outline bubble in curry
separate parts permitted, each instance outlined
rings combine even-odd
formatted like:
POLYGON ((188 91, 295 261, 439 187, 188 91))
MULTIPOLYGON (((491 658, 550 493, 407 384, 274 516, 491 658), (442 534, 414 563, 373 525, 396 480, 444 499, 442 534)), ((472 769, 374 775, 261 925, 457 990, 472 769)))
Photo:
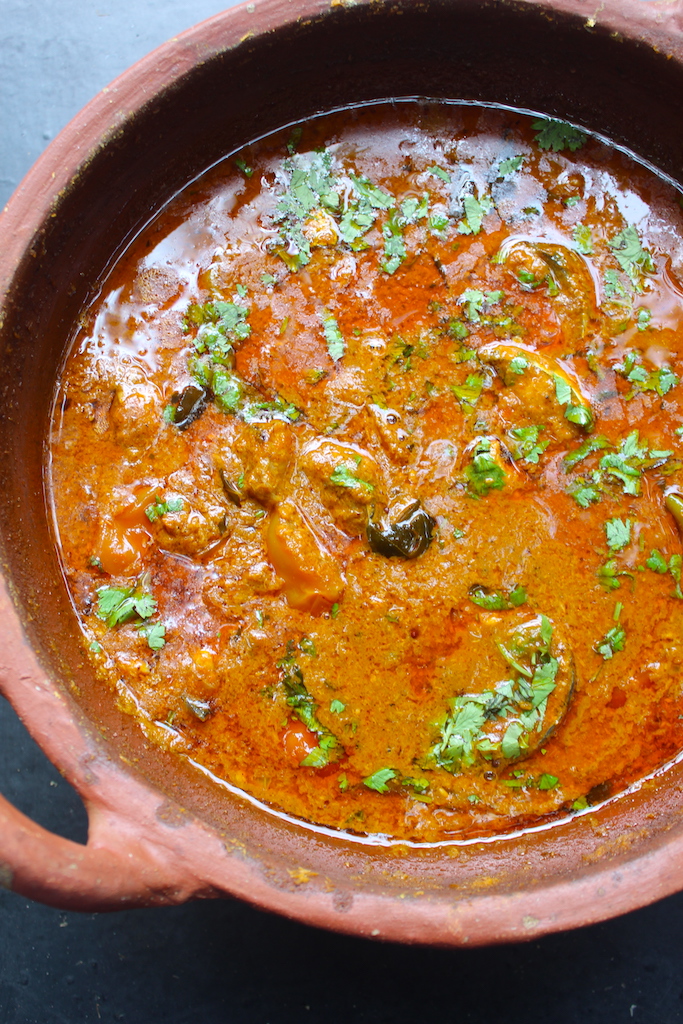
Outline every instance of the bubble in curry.
POLYGON ((436 841, 494 834, 576 813, 627 788, 673 759, 683 747, 681 532, 683 528, 683 241, 676 189, 628 156, 562 123, 493 109, 406 103, 345 111, 264 139, 205 174, 158 215, 119 262, 80 325, 56 396, 50 455, 51 489, 62 561, 95 674, 152 741, 275 809, 322 826, 403 840, 436 841))

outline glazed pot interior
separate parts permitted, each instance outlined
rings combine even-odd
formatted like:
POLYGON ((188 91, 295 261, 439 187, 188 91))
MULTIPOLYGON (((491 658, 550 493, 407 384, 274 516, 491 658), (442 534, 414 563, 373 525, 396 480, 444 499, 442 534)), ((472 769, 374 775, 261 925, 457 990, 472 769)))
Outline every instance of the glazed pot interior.
POLYGON ((219 18, 196 47, 196 63, 156 95, 146 95, 141 81, 140 106, 96 149, 75 160, 72 184, 61 193, 16 271, 0 328, 0 456, 4 470, 0 498, 1 558, 28 639, 47 670, 75 698, 87 727, 118 756, 125 755, 152 784, 224 832, 238 835, 277 884, 290 884, 285 867, 303 856, 313 871, 379 891, 467 893, 541 887, 546 880, 589 871, 606 855, 618 865, 634 845, 649 851, 680 827, 679 766, 639 790, 586 816, 523 836, 470 845, 416 849, 367 845, 297 826, 216 788, 160 751, 148 749, 134 724, 95 693, 53 546, 44 488, 45 443, 55 379, 79 313, 97 292, 113 260, 164 202, 206 167, 250 141, 277 128, 338 107, 394 97, 428 97, 510 105, 570 120, 631 149, 675 179, 683 165, 683 133, 672 130, 683 108, 683 71, 681 64, 641 42, 586 23, 586 18, 528 3, 430 2, 340 4, 294 21, 287 5, 267 4, 272 24, 285 23, 224 49, 219 18), (610 847, 607 833, 626 838, 610 847))

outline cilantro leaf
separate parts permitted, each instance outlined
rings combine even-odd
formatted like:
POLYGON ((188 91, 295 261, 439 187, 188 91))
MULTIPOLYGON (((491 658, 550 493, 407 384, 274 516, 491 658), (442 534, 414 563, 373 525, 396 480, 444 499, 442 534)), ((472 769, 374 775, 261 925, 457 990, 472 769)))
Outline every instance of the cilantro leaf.
POLYGON ((336 362, 342 358, 345 352, 345 342, 335 317, 330 312, 323 312, 321 317, 323 325, 323 331, 329 355, 336 362))
POLYGON ((427 168, 427 172, 439 178, 443 181, 448 184, 451 182, 451 177, 449 173, 444 169, 436 165, 433 165, 427 168))
POLYGON ((524 356, 515 356, 510 361, 508 368, 509 372, 520 376, 529 366, 529 362, 524 356))
POLYGON ((282 684, 286 702, 298 719, 312 732, 317 736, 319 745, 311 751, 300 764, 305 767, 323 767, 338 757, 339 742, 332 732, 319 722, 317 715, 317 705, 305 686, 303 674, 300 667, 289 657, 279 662, 278 666, 282 672, 282 684))
POLYGON ((341 714, 345 709, 346 705, 338 699, 333 699, 330 704, 330 712, 334 714, 341 714))
POLYGON ((649 327, 652 316, 650 309, 643 307, 639 307, 636 311, 636 326, 639 331, 644 331, 649 327))
POLYGON ((490 307, 499 303, 505 298, 504 292, 500 290, 491 291, 486 293, 476 289, 466 289, 460 296, 458 300, 461 305, 465 307, 465 314, 468 320, 473 323, 477 323, 481 322, 481 313, 489 311, 490 307))
POLYGON ((595 648, 597 653, 601 654, 604 660, 610 660, 616 652, 623 651, 626 638, 625 630, 619 626, 615 626, 609 630, 605 636, 598 643, 595 648))
POLYGON ((382 270, 391 275, 397 270, 407 255, 402 229, 398 218, 395 213, 390 215, 383 226, 382 231, 384 242, 384 258, 381 263, 382 270))
POLYGON ((529 463, 538 464, 540 456, 546 450, 550 442, 549 440, 539 441, 539 433, 545 429, 543 426, 535 425, 531 426, 514 428, 509 432, 517 443, 514 453, 516 458, 522 458, 529 463))
POLYGON ((539 119, 533 122, 532 127, 536 132, 535 140, 540 149, 558 152, 568 149, 573 152, 582 147, 586 140, 585 133, 560 120, 554 119, 539 119))
POLYGON ((484 217, 487 214, 492 210, 493 206, 492 200, 487 196, 483 196, 479 199, 472 195, 466 195, 463 200, 465 216, 458 224, 457 229, 460 234, 475 235, 479 233, 481 229, 484 217))
POLYGON ((651 253, 642 246, 637 230, 633 225, 629 225, 608 242, 610 248, 621 268, 628 276, 637 291, 641 291, 643 274, 655 274, 656 268, 651 253))
POLYGON ((505 758, 513 759, 520 756, 521 750, 519 741, 521 736, 524 731, 524 728, 521 722, 511 722, 508 726, 503 736, 501 744, 501 752, 505 758))
POLYGON ((145 508, 145 513, 149 521, 153 523, 166 514, 180 512, 183 508, 183 503, 182 499, 178 498, 162 501, 157 494, 154 502, 145 508))
POLYGON ((602 586, 607 590, 613 590, 621 588, 620 577, 627 577, 633 580, 633 575, 624 570, 620 570, 616 559, 611 559, 598 569, 596 574, 602 586))
POLYGON ((668 571, 668 566, 666 560, 657 549, 653 549, 649 558, 646 560, 646 564, 651 570, 660 574, 666 574, 668 571))
POLYGON ((139 633, 145 637, 151 650, 157 651, 162 649, 165 645, 166 626, 162 623, 147 624, 143 623, 137 627, 139 633))
POLYGON ((505 483, 505 473, 503 469, 491 454, 491 442, 484 438, 475 444, 471 463, 465 468, 465 475, 473 491, 480 496, 486 496, 493 489, 501 490, 505 483))
POLYGON ((467 376, 465 384, 461 385, 451 385, 451 390, 461 404, 472 407, 476 404, 486 383, 486 378, 480 375, 474 374, 467 376))
POLYGON ((359 195, 367 201, 373 209, 379 209, 388 210, 394 208, 396 204, 394 197, 378 187, 372 184, 368 178, 351 174, 350 176, 355 188, 359 195))
POLYGON ((608 547, 613 550, 620 550, 628 545, 631 540, 631 532, 632 522, 630 519, 622 520, 619 516, 605 522, 605 530, 608 547))
POLYGON ((592 233, 590 227, 581 223, 575 225, 573 232, 573 240, 577 251, 583 255, 593 255, 592 233))
POLYGON ((374 486, 371 482, 366 481, 354 474, 353 470, 347 465, 343 463, 339 463, 334 469, 330 477, 330 482, 335 485, 346 488, 360 488, 365 491, 370 492, 374 490, 374 486))
POLYGON ((562 377, 555 375, 554 378, 556 397, 559 404, 564 406, 571 402, 572 396, 572 389, 568 382, 562 377))
POLYGON ((97 590, 98 607, 96 614, 111 628, 137 617, 144 619, 151 617, 156 610, 156 602, 152 594, 141 589, 130 587, 102 587, 97 590))
POLYGON ((393 769, 387 768, 383 768, 362 780, 364 785, 370 789, 380 793, 385 793, 389 791, 388 782, 396 778, 397 773, 393 769))
POLYGON ((549 773, 543 773, 538 779, 537 784, 537 788, 542 791, 550 790, 556 788, 559 782, 559 778, 549 773))
POLYGON ((446 237, 450 223, 448 216, 444 213, 436 211, 429 217, 429 227, 430 233, 442 238, 446 237))
POLYGON ((400 205, 400 217, 399 219, 402 224, 412 224, 424 219, 428 213, 428 208, 429 196, 425 193, 420 200, 414 197, 410 197, 404 200, 400 205))
POLYGON ((601 499, 601 490, 596 486, 589 483, 579 481, 575 487, 569 490, 569 494, 576 500, 580 507, 587 508, 592 504, 598 503, 601 499))
POLYGON ((524 157, 520 155, 512 157, 502 160, 499 164, 497 174, 497 179, 502 179, 507 177, 516 171, 519 170, 523 163, 524 157))
POLYGON ((565 471, 569 471, 595 451, 602 450, 610 446, 608 439, 602 435, 595 435, 586 439, 571 453, 563 460, 565 471))
POLYGON ((501 591, 490 591, 481 585, 476 585, 470 588, 468 596, 473 603, 488 610, 506 610, 523 605, 527 599, 527 594, 525 588, 517 584, 506 597, 501 591))

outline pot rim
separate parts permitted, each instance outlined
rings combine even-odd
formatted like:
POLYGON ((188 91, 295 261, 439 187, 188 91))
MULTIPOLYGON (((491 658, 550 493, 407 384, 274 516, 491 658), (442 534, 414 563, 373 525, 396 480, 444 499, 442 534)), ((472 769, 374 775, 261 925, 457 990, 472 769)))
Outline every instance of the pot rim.
MULTIPOLYGON (((0 658, 0 691, 9 699, 36 740, 81 795, 88 811, 90 827, 87 847, 51 836, 0 799, 0 876, 17 892, 60 906, 87 909, 117 909, 125 906, 180 902, 190 898, 233 894, 265 909, 337 931, 392 940, 448 945, 475 945, 524 939, 603 920, 678 891, 683 880, 683 843, 674 832, 655 848, 626 861, 590 867, 578 881, 570 879, 506 894, 486 894, 465 900, 425 897, 400 899, 385 893, 353 891, 351 900, 308 886, 314 874, 304 864, 292 867, 290 886, 273 885, 245 853, 238 837, 223 835, 159 793, 131 767, 106 751, 75 705, 45 672, 27 641, 9 581, 0 579, 0 622, 4 622, 0 658)), ((44 227, 97 154, 134 122, 142 109, 158 95, 173 89, 197 66, 262 35, 331 14, 341 15, 346 4, 400 9, 410 3, 428 9, 430 0, 258 0, 228 9, 185 31, 133 65, 100 93, 70 121, 39 158, 0 214, 0 329, 22 262, 35 253, 44 227)), ((581 18, 588 33, 600 28, 624 33, 683 64, 683 0, 607 0, 593 16, 587 16, 583 0, 500 0, 506 7, 529 8, 581 18)), ((451 5, 468 0, 444 0, 451 5)))

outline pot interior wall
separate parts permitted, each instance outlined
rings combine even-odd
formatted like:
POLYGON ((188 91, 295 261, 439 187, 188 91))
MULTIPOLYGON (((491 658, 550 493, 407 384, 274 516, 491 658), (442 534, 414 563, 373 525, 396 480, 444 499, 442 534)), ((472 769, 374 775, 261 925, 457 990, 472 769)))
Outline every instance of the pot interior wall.
MULTIPOLYGON (((27 634, 49 671, 65 682, 76 681, 86 715, 112 737, 117 750, 141 758, 147 776, 212 822, 256 836, 264 856, 284 864, 300 842, 297 831, 258 811, 247 822, 238 800, 216 800, 212 789, 171 763, 165 754, 146 751, 135 726, 96 698, 77 638, 74 620, 53 549, 43 490, 45 440, 54 382, 75 320, 104 277, 112 259, 164 201, 209 164, 248 141, 282 125, 334 107, 395 96, 424 96, 502 103, 570 119, 626 145, 673 176, 683 167, 683 133, 671 131, 683 108, 682 66, 643 44, 585 27, 584 19, 542 9, 536 5, 476 2, 404 2, 338 6, 317 18, 288 25, 221 52, 221 38, 214 38, 204 61, 147 104, 81 166, 17 272, 2 326, 0 382, 0 453, 3 469, 0 509, 2 557, 27 634)), ((320 839, 308 847, 308 861, 332 871, 337 848, 373 886, 393 885, 384 853, 320 839)), ((475 864, 466 850, 458 857, 459 886, 466 890, 484 871, 507 887, 520 869, 505 840, 488 848, 475 864)), ((658 823, 651 826, 650 844, 679 821, 676 799, 657 797, 656 786, 603 814, 621 816, 619 828, 633 829, 656 797, 658 823)), ((593 841, 578 822, 565 826, 565 852, 555 856, 553 871, 564 871, 593 841)), ((414 854, 422 885, 453 885, 438 853, 414 854)), ((526 844, 525 884, 541 884, 548 871, 544 860, 547 837, 526 844)))

